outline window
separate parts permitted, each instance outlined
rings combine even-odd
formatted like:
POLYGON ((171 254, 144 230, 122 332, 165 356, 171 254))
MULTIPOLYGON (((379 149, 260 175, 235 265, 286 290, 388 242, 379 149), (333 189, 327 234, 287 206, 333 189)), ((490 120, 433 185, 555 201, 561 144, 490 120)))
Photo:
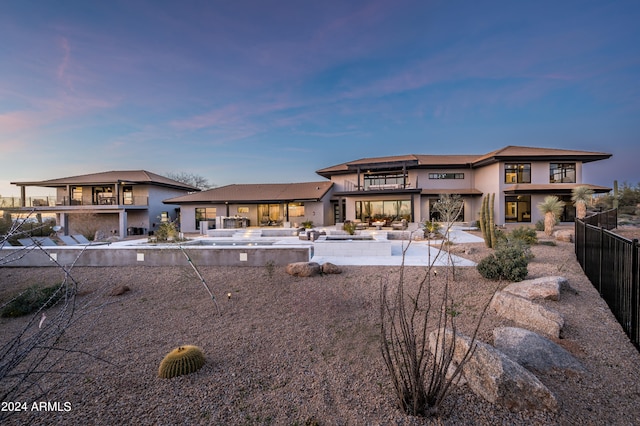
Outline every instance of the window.
POLYGON ((429 173, 429 179, 464 179, 464 173, 429 173))
POLYGON ((411 202, 408 200, 394 200, 390 201, 360 201, 356 202, 356 218, 364 222, 373 221, 381 221, 390 222, 396 220, 406 219, 407 221, 411 221, 411 202))
POLYGON ((521 195, 517 196, 505 196, 505 222, 509 223, 520 222, 531 222, 531 197, 528 195, 521 195))
POLYGON ((75 186, 71 188, 71 205, 81 205, 83 200, 82 193, 82 187, 78 186, 75 186))
POLYGON ((395 189, 400 189, 404 187, 407 176, 405 173, 399 172, 389 172, 387 173, 369 173, 364 175, 364 186, 365 190, 395 189))
POLYGON ((92 190, 93 200, 93 204, 100 205, 114 205, 116 200, 114 196, 112 187, 93 187, 92 190))
POLYGON ((133 187, 131 186, 123 186, 123 204, 126 205, 133 205, 134 202, 133 197, 133 187))
POLYGON ((298 203, 289 203, 288 208, 289 217, 304 217, 305 213, 304 203, 300 202, 296 202, 298 203))
POLYGON ((576 183, 576 167, 575 163, 550 163, 550 183, 576 183))
POLYGON ((531 163, 505 163, 505 183, 531 183, 531 163))
POLYGON ((249 207, 245 207, 247 206, 243 207, 238 207, 237 210, 238 214, 248 214, 249 212, 249 207))
POLYGON ((199 230, 200 228, 200 221, 210 221, 209 225, 209 229, 215 228, 216 208, 195 208, 195 221, 196 229, 199 230))

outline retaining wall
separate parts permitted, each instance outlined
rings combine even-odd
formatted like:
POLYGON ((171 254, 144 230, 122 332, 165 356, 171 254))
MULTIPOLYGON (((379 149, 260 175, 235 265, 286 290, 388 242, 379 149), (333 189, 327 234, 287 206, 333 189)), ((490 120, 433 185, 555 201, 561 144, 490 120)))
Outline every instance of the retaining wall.
MULTIPOLYGON (((183 252, 177 247, 119 247, 98 246, 84 248, 79 247, 5 248, 0 249, 0 259, 3 267, 40 267, 57 266, 51 257, 62 265, 89 266, 133 266, 137 265, 152 266, 167 266, 187 264, 187 260, 183 252)), ((298 246, 256 247, 210 247, 186 246, 184 250, 197 266, 264 266, 271 261, 276 266, 280 266, 295 262, 308 262, 311 257, 311 248, 298 246)))

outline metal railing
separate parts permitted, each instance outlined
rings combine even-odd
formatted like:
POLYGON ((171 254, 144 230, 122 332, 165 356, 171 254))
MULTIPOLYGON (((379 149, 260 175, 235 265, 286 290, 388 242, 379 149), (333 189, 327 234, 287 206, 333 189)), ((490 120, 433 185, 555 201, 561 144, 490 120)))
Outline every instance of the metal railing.
POLYGON ((640 350, 640 246, 638 239, 629 240, 608 230, 607 226, 612 228, 611 217, 617 217, 617 211, 608 211, 588 217, 582 220, 576 219, 575 253, 578 261, 586 275, 608 305, 636 348, 640 350))
POLYGON ((77 206, 109 205, 128 206, 148 206, 148 196, 135 196, 131 198, 125 198, 117 201, 115 197, 101 197, 96 200, 89 199, 75 200, 68 197, 46 196, 34 196, 25 198, 24 207, 22 204, 22 198, 18 197, 0 197, 0 209, 5 208, 14 208, 27 207, 31 208, 46 207, 77 206))

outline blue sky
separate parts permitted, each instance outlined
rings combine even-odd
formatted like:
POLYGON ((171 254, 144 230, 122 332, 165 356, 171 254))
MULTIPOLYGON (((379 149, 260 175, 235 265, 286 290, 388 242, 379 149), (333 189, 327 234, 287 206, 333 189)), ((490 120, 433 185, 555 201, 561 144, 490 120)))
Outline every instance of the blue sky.
POLYGON ((9 1, 3 1, 0 25, 0 195, 17 195, 9 181, 40 180, 108 170, 143 169, 158 173, 189 171, 206 177, 215 184, 322 180, 315 170, 362 157, 409 154, 483 154, 507 145, 519 145, 613 152, 612 159, 586 165, 584 177, 590 183, 612 186, 612 180, 640 183, 640 2, 636 1, 321 1, 9 1))

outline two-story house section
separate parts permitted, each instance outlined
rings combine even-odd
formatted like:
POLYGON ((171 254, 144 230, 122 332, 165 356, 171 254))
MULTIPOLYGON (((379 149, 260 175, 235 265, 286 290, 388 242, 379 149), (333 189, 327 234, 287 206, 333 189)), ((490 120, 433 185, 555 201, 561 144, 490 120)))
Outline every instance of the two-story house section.
POLYGON ((611 189, 587 184, 582 181, 582 165, 589 162, 609 158, 612 154, 595 152, 509 146, 484 155, 407 155, 360 159, 318 170, 318 174, 334 182, 332 202, 335 222, 354 220, 371 223, 391 222, 406 219, 409 223, 440 219, 433 207, 442 194, 459 195, 463 201, 463 208, 459 222, 470 222, 477 221, 483 195, 494 193, 495 197, 494 207, 497 223, 532 223, 542 218, 535 206, 548 195, 556 195, 567 203, 562 221, 572 221, 576 211, 570 202, 572 188, 585 184, 597 192, 607 192, 611 189))
POLYGON ((86 233, 90 229, 122 238, 129 234, 145 234, 155 229, 163 221, 176 220, 180 206, 163 204, 163 200, 199 191, 199 189, 145 170, 127 170, 125 171, 110 171, 41 181, 23 182, 11 182, 20 187, 21 194, 19 211, 35 211, 41 213, 55 213, 57 222, 63 229, 64 234, 86 233), (56 196, 41 196, 36 193, 42 192, 41 188, 55 188, 56 196))

